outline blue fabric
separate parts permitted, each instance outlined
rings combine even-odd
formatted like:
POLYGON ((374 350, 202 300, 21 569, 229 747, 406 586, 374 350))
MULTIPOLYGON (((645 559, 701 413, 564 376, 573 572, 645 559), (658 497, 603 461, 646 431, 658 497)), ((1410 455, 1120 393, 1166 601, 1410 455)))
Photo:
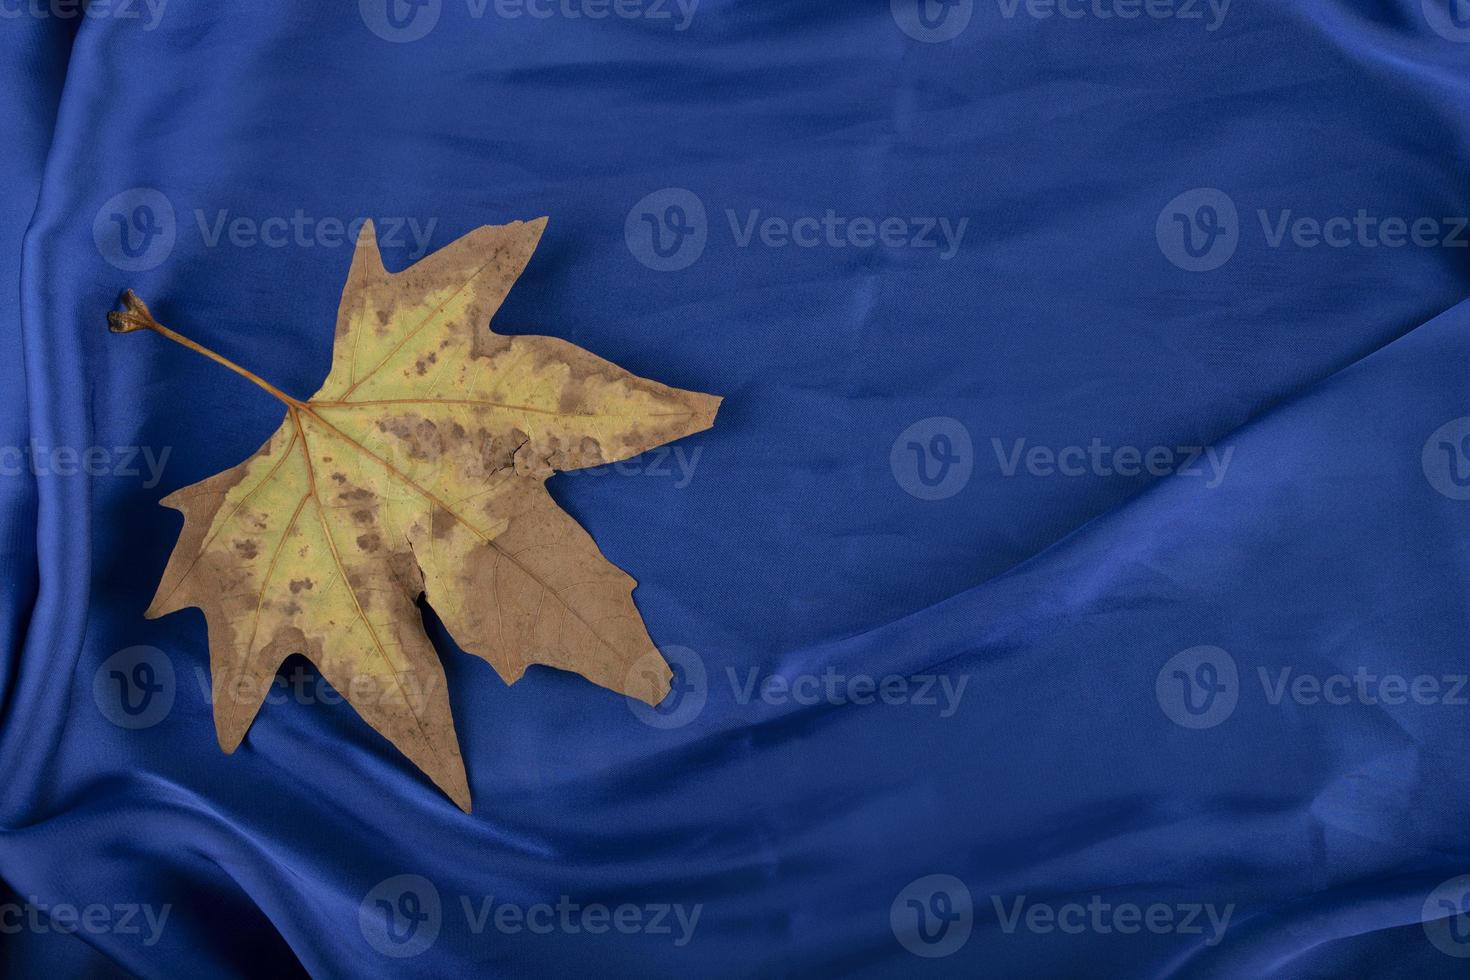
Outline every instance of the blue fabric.
POLYGON ((1465 9, 1437 0, 1085 3, 940 2, 725 0, 562 4, 398 3, 140 3, 77 21, 42 5, 0 0, 0 130, 10 174, 0 194, 0 270, 8 296, 0 435, 30 461, 0 479, 3 661, 0 740, 0 963, 10 975, 269 976, 1079 976, 1181 977, 1462 976, 1470 948, 1470 710, 1462 690, 1470 625, 1470 327, 1466 160, 1470 131, 1465 9), (496 329, 557 335, 660 382, 727 396, 715 429, 615 471, 557 475, 552 492, 630 575, 651 634, 680 666, 680 691, 655 715, 574 676, 536 667, 509 689, 434 622, 476 807, 465 816, 296 660, 236 755, 221 755, 211 729, 203 616, 141 618, 181 525, 160 497, 245 459, 280 423, 279 405, 235 376, 152 335, 109 336, 103 316, 131 286, 162 320, 303 397, 323 378, 350 249, 329 220, 403 219, 382 250, 392 270, 471 228, 546 214, 551 224, 496 329), (105 909, 88 929, 47 927, 56 907, 105 909))

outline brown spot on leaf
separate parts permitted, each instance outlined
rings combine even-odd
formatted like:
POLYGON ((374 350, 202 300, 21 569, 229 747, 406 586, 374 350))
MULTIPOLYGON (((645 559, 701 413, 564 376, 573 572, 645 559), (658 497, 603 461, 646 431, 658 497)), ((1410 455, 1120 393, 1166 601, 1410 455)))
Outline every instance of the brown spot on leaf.
POLYGON ((358 547, 364 551, 370 552, 377 551, 380 546, 380 536, 375 532, 370 532, 358 536, 356 540, 358 547))
POLYGON ((587 379, 578 379, 574 377, 568 379, 562 386, 559 398, 558 407, 559 411, 569 414, 581 411, 586 397, 587 379))
POLYGON ((470 442, 470 456, 467 465, 470 475, 481 478, 486 478, 494 474, 513 467, 514 454, 520 443, 504 439, 497 439, 481 427, 470 442))
POLYGON ((255 558, 259 550, 257 544, 254 540, 246 539, 238 539, 233 542, 233 549, 242 557, 247 560, 255 558))
POLYGON ((315 586, 312 578, 306 577, 307 578, 291 580, 289 584, 290 591, 294 594, 299 593, 304 590, 310 590, 315 586))
POLYGON ((381 420, 377 424, 379 431, 385 432, 401 440, 405 453, 409 458, 417 460, 432 460, 440 458, 443 453, 443 445, 437 427, 432 421, 415 415, 396 416, 381 420))

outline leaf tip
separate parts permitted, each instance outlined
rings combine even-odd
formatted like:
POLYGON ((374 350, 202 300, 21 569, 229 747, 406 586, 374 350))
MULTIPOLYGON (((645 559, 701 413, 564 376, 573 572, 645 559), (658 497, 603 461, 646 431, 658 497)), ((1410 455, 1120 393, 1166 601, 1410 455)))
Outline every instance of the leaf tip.
POLYGON ((646 655, 629 674, 628 682, 623 693, 652 707, 657 707, 672 691, 673 672, 662 654, 655 650, 646 655))
POLYGON ((706 395, 706 403, 708 415, 708 420, 712 425, 723 403, 725 397, 714 395, 706 395))
POLYGON ((549 216, 542 216, 522 221, 518 220, 514 221, 508 226, 486 226, 493 231, 507 230, 514 233, 518 232, 524 236, 525 247, 532 251, 538 246, 549 220, 549 216))
POLYGON ((225 755, 233 755, 243 741, 243 732, 237 735, 233 733, 227 733, 217 729, 217 740, 220 748, 225 755))
POLYGON ((448 771, 437 774, 430 773, 431 779, 455 804, 461 811, 468 815, 472 812, 472 801, 466 775, 461 761, 452 771, 448 771))
POLYGON ((724 399, 720 396, 699 393, 695 393, 689 402, 693 413, 687 435, 711 429, 714 425, 715 421, 724 399))

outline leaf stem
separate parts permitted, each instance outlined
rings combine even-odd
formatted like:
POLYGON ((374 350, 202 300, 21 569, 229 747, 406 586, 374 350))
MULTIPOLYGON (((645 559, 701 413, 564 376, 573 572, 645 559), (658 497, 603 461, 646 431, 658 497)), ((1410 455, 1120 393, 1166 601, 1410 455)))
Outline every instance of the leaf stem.
POLYGON ((126 333, 144 329, 152 331, 208 358, 249 380, 279 400, 292 409, 300 409, 306 406, 303 402, 289 395, 242 366, 157 322, 153 317, 146 304, 130 288, 121 296, 125 311, 108 313, 109 331, 116 333, 126 333))

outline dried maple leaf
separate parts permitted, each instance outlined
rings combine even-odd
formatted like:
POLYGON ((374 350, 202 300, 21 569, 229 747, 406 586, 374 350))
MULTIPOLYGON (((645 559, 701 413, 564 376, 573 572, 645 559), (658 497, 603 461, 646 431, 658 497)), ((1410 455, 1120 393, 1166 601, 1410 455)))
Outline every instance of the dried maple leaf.
POLYGON ((331 371, 316 395, 304 402, 155 321, 145 305, 128 292, 124 312, 109 316, 112 331, 153 330, 249 378, 287 406, 284 423, 262 448, 240 465, 172 494, 162 502, 184 513, 185 524, 147 617, 198 605, 207 617, 216 735, 227 754, 240 744, 286 656, 305 654, 358 711, 467 812, 471 801, 441 664, 426 635, 416 600, 423 593, 462 648, 485 659, 511 684, 533 663, 552 665, 654 705, 668 693, 670 674, 632 602, 633 579, 604 558, 589 535, 553 502, 543 483, 550 473, 621 460, 711 426, 721 399, 641 379, 569 343, 549 337, 496 335, 486 326, 525 267, 546 224, 541 220, 480 228, 396 275, 384 270, 371 223, 361 231, 338 314, 331 371))

